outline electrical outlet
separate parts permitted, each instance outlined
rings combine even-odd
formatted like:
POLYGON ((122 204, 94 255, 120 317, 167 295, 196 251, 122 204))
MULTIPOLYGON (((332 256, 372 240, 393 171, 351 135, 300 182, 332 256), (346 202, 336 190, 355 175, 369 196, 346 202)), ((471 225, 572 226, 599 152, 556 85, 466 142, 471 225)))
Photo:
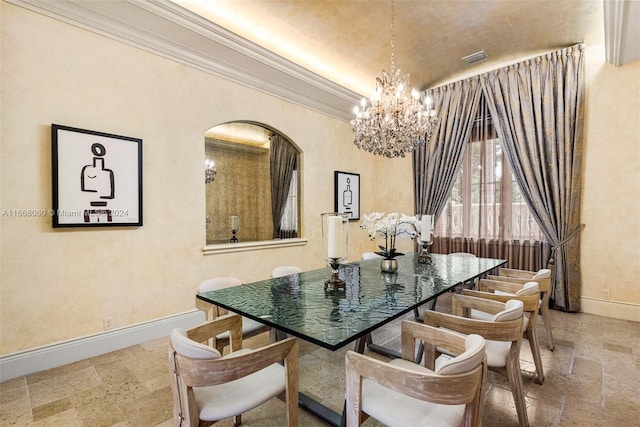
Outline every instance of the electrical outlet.
POLYGON ((113 328, 112 319, 111 317, 107 317, 103 318, 103 326, 104 330, 109 330, 113 328))
POLYGON ((608 289, 603 289, 603 295, 605 300, 609 300, 610 298, 610 290, 608 289))

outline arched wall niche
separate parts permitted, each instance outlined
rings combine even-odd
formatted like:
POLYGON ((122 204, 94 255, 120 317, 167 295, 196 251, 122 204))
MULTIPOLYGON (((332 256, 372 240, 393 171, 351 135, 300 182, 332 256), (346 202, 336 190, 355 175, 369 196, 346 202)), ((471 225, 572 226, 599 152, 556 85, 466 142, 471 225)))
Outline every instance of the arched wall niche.
POLYGON ((206 241, 204 249, 205 254, 224 252, 234 252, 266 247, 292 246, 306 243, 306 239, 301 238, 301 214, 302 210, 300 194, 301 170, 301 150, 292 140, 278 130, 266 124, 252 121, 234 121, 216 125, 205 132, 204 140, 205 152, 205 221, 206 241), (281 232, 274 236, 274 227, 272 207, 271 170, 273 160, 271 154, 274 135, 279 136, 282 141, 294 149, 296 165, 292 180, 293 184, 289 191, 289 206, 286 211, 287 225, 295 223, 296 233, 281 232))

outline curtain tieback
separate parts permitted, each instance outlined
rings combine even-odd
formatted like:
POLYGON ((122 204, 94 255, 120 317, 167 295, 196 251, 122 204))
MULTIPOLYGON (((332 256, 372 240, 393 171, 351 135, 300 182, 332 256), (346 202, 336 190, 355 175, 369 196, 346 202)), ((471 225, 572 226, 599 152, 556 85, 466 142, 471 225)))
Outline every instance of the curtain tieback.
POLYGON ((551 248, 552 253, 565 244, 570 240, 577 235, 584 229, 586 225, 582 224, 579 226, 571 233, 564 239, 561 241, 556 245, 551 248))

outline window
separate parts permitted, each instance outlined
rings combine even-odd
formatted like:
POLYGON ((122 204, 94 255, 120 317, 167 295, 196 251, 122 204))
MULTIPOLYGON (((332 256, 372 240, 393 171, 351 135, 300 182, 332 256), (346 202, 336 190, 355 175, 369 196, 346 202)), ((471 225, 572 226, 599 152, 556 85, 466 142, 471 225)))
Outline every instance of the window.
POLYGON ((280 238, 293 238, 297 237, 298 224, 297 226, 298 218, 298 199, 297 170, 295 170, 290 185, 286 203, 284 213, 280 223, 281 230, 280 231, 280 238))
POLYGON ((491 122, 491 118, 483 99, 480 105, 473 131, 463 159, 463 164, 456 180, 449 199, 436 227, 435 234, 440 236, 504 241, 545 241, 544 237, 530 212, 519 188, 512 175, 503 152, 502 145, 491 122))

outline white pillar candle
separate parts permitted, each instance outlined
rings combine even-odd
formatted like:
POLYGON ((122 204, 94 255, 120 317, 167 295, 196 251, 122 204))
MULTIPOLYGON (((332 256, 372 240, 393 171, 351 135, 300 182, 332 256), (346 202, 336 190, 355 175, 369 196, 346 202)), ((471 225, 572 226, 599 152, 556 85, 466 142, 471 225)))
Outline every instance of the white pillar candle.
POLYGON ((432 215, 422 215, 421 218, 421 241, 425 242, 429 242, 432 230, 432 215))
POLYGON ((230 226, 232 230, 238 231, 239 229, 239 216, 233 215, 231 216, 230 217, 230 226))
POLYGON ((343 245, 343 239, 342 232, 343 224, 342 226, 343 218, 340 216, 329 216, 327 219, 327 245, 328 257, 337 259, 342 258, 343 245))

